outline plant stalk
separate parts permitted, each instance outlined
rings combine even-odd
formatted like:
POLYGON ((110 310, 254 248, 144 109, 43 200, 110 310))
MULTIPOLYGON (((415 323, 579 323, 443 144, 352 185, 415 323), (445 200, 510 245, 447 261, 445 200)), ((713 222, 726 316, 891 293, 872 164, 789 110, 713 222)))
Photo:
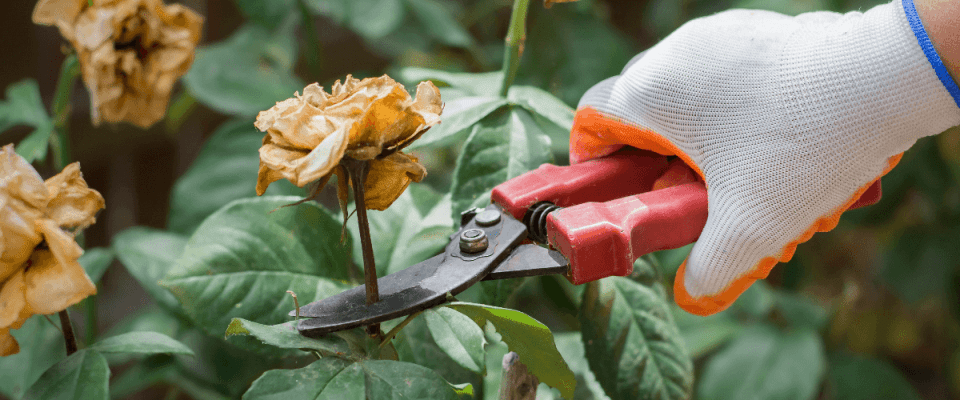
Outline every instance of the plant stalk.
POLYGON ((71 95, 74 82, 80 74, 79 62, 75 54, 69 54, 63 62, 56 86, 51 112, 54 122, 54 134, 49 142, 54 154, 53 165, 58 172, 71 162, 71 152, 68 134, 69 108, 71 95))
POLYGON ((506 43, 502 70, 504 74, 504 78, 500 93, 500 97, 506 97, 509 89, 515 79, 518 70, 521 57, 526 36, 525 24, 529 7, 529 0, 515 0, 511 16, 510 23, 505 41, 506 43))
MULTIPOLYGON (((346 157, 340 161, 344 166, 350 178, 353 187, 360 237, 363 262, 367 305, 373 304, 379 301, 379 294, 376 268, 365 203, 364 185, 369 171, 369 161, 361 161, 346 157)), ((367 333, 371 336, 380 336, 380 324, 367 325, 367 333)))
POLYGON ((63 334, 65 339, 66 351, 68 357, 77 351, 77 344, 75 335, 73 329, 68 311, 66 309, 59 312, 59 316, 63 334))

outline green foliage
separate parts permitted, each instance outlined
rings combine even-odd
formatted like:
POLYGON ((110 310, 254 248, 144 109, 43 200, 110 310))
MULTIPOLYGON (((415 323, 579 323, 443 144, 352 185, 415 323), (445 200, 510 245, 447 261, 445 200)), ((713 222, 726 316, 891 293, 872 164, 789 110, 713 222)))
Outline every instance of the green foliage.
POLYGON ((168 291, 159 285, 159 281, 164 277, 177 258, 182 254, 187 242, 187 238, 177 234, 145 227, 134 227, 120 233, 114 237, 113 248, 118 258, 128 271, 159 305, 173 312, 179 312, 179 301, 168 291))
POLYGON ((32 132, 16 146, 16 152, 30 162, 37 160, 42 161, 46 158, 48 143, 54 130, 54 124, 43 105, 37 81, 31 79, 21 81, 6 88, 6 101, 0 102, 0 133, 18 125, 26 125, 35 128, 32 132))
POLYGON ((44 372, 59 361, 63 360, 66 354, 62 335, 58 328, 42 317, 29 318, 20 329, 12 330, 11 333, 18 342, 20 347, 20 353, 0 358, 0 385, 0 394, 18 400, 37 380, 44 372))
POLYGON ((809 399, 814 397, 826 370, 826 362, 822 343, 816 332, 810 329, 797 329, 782 332, 773 327, 761 324, 747 329, 706 363, 703 376, 698 386, 699 396, 704 399, 767 399, 772 398, 795 399, 809 399))
POLYGON ((581 328, 588 361, 598 380, 612 399, 631 399, 643 397, 661 399, 681 399, 688 398, 692 389, 692 365, 675 326, 659 284, 645 285, 626 278, 613 277, 587 284, 580 312, 581 328))
POLYGON ((426 310, 423 315, 432 336, 439 347, 445 351, 448 356, 461 366, 469 370, 482 374, 486 373, 483 357, 483 347, 485 342, 481 328, 465 315, 457 311, 447 308, 438 308, 434 310, 426 310))
POLYGON ((267 324, 288 321, 287 312, 294 307, 287 290, 295 292, 304 304, 342 291, 350 277, 349 253, 351 244, 349 238, 339 244, 339 222, 324 209, 312 203, 291 207, 279 208, 299 200, 292 197, 264 197, 231 202, 205 220, 188 241, 182 255, 162 283, 180 300, 183 311, 195 324, 212 334, 220 334, 234 318, 242 318, 267 324))
MULTIPOLYGON (((225 204, 241 198, 254 197, 259 163, 257 155, 264 135, 254 128, 252 119, 241 119, 227 122, 220 126, 206 142, 191 166, 175 183, 171 194, 168 230, 178 233, 189 235, 207 217, 225 204)), ((304 195, 304 191, 285 181, 272 183, 267 190, 266 195, 304 195)))
POLYGON ((236 335, 252 335, 265 344, 280 348, 293 349, 300 349, 306 351, 315 350, 322 355, 345 356, 352 351, 350 347, 345 340, 337 336, 314 339, 303 336, 296 330, 296 321, 268 326, 239 318, 235 318, 226 329, 225 336, 228 337, 236 335))
POLYGON ((82 400, 105 400, 109 399, 108 381, 110 376, 110 371, 106 360, 99 352, 85 349, 77 352, 59 362, 43 373, 37 381, 24 395, 23 400, 67 399, 82 400))
POLYGON ((130 353, 153 354, 161 353, 194 355, 193 351, 181 343, 165 335, 154 332, 132 332, 107 338, 99 341, 91 345, 88 349, 103 353, 130 353))
POLYGON ((892 366, 884 361, 846 354, 832 354, 830 358, 830 365, 828 373, 829 392, 838 400, 862 400, 883 398, 893 400, 918 400, 922 398, 904 377, 892 366))
POLYGON ((97 283, 103 275, 114 259, 114 254, 112 250, 107 248, 91 248, 85 250, 83 255, 78 260, 90 278, 95 283, 97 283))
POLYGON ((291 33, 292 24, 287 23, 272 32, 262 26, 249 24, 239 29, 228 39, 223 42, 206 46, 197 50, 196 60, 183 81, 191 95, 204 104, 218 111, 232 115, 251 116, 269 108, 278 101, 291 97, 294 92, 302 90, 305 85, 292 71, 296 60, 297 45, 291 33))

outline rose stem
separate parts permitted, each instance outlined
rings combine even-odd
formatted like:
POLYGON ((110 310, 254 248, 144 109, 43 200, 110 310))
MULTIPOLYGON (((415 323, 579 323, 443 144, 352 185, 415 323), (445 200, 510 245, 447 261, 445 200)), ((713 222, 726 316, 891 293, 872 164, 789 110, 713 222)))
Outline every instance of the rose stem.
POLYGON ((515 0, 513 6, 508 31, 505 40, 506 44, 504 52, 504 57, 502 70, 504 74, 504 78, 501 87, 500 96, 505 98, 515 78, 518 70, 523 46, 526 36, 525 26, 529 4, 529 0, 515 0))
MULTIPOLYGON (((379 295, 376 268, 365 204, 364 186, 369 170, 369 161, 361 161, 348 158, 344 158, 341 162, 345 167, 352 182, 361 243, 362 254, 363 258, 367 304, 370 305, 379 301, 379 295)), ((367 333, 371 336, 379 336, 379 324, 367 325, 367 333)))
POLYGON ((68 312, 66 309, 59 312, 60 322, 61 322, 63 334, 65 339, 67 357, 71 355, 77 351, 77 345, 76 340, 68 312))

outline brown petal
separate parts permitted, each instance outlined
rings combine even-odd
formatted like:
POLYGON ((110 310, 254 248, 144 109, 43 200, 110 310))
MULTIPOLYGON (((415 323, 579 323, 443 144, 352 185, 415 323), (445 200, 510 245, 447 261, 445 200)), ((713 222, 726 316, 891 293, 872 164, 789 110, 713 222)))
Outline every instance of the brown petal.
POLYGON ((37 245, 42 241, 42 236, 35 230, 35 223, 41 216, 38 212, 31 215, 24 215, 7 206, 9 199, 5 197, 0 197, 0 283, 17 271, 21 270, 37 245))
POLYGON ((21 312, 25 306, 25 290, 24 275, 22 269, 5 281, 0 283, 0 328, 8 328, 18 320, 21 312))
POLYGON ((419 182, 426 176, 426 169, 417 162, 417 158, 398 151, 384 159, 372 161, 367 179, 364 186, 366 205, 368 209, 385 210, 397 199, 412 181, 419 182))
POLYGON ((80 171, 79 161, 69 165, 60 173, 50 178, 45 182, 49 195, 50 200, 47 207, 47 215, 59 224, 61 228, 78 229, 83 229, 94 223, 96 213, 105 207, 104 199, 99 192, 88 187, 80 171))
POLYGON ((42 179, 36 171, 28 162, 15 152, 13 144, 9 144, 0 149, 0 192, 12 198, 22 202, 28 207, 40 210, 47 206, 47 191, 42 179))
POLYGON ((0 328, 0 357, 3 357, 19 353, 19 346, 15 338, 10 334, 9 329, 5 328, 0 328))
POLYGON ((284 148, 272 143, 265 137, 264 144, 259 150, 261 165, 257 188, 259 194, 271 183, 270 179, 274 179, 278 175, 289 180, 300 188, 330 173, 343 156, 347 146, 347 134, 346 129, 339 129, 328 136, 315 148, 308 152, 298 149, 284 148))
POLYGON ((49 250, 37 250, 31 258, 33 264, 25 273, 25 297, 27 307, 36 314, 51 314, 61 311, 87 297, 96 293, 96 288, 76 259, 64 263, 49 250))
POLYGON ((74 22, 86 3, 86 0, 40 0, 35 7, 32 17, 33 23, 41 25, 52 25, 57 26, 60 30, 62 35, 69 40, 73 40, 74 36, 73 31, 74 22))

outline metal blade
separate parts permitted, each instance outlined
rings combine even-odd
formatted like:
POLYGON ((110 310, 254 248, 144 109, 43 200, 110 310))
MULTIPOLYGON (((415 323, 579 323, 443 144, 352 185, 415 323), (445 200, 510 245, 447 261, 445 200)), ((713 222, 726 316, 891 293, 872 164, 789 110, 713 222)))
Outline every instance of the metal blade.
POLYGON ((501 263, 481 280, 492 280, 556 274, 566 275, 569 270, 569 262, 561 253, 533 244, 525 244, 518 247, 506 260, 501 263))

